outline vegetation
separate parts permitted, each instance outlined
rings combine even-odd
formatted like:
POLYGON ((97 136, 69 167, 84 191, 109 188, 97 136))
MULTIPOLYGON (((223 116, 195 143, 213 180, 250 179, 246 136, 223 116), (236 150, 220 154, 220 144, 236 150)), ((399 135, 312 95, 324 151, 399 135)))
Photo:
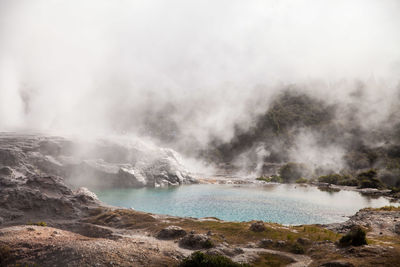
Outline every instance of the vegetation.
POLYGON ((274 241, 286 241, 285 245, 278 249, 291 252, 292 250, 292 245, 300 238, 306 238, 312 241, 320 241, 329 240, 333 242, 337 241, 340 237, 340 235, 326 229, 316 226, 296 226, 286 227, 278 224, 270 223, 264 223, 266 227, 266 231, 255 232, 250 230, 251 222, 229 222, 209 220, 205 221, 201 221, 186 219, 178 219, 172 223, 181 227, 187 231, 193 230, 197 233, 206 233, 209 231, 213 231, 212 239, 214 244, 218 244, 224 242, 231 244, 246 244, 250 242, 254 242, 256 243, 263 239, 270 239, 274 241))
POLYGON ((7 262, 10 260, 11 256, 12 256, 10 247, 6 245, 0 245, 0 266, 7 266, 7 262))
MULTIPOLYGON (((337 146, 344 149, 344 171, 351 175, 333 174, 321 176, 318 181, 326 183, 339 185, 379 188, 388 188, 400 191, 400 131, 399 116, 392 117, 390 123, 393 127, 381 127, 373 130, 365 129, 351 116, 347 117, 335 118, 336 106, 330 105, 299 90, 294 85, 289 87, 275 97, 263 114, 257 117, 253 126, 248 129, 243 129, 239 126, 235 128, 234 136, 228 143, 217 140, 212 141, 206 151, 202 151, 201 155, 215 162, 230 163, 226 165, 232 168, 235 157, 245 152, 252 150, 261 143, 269 153, 264 158, 264 162, 281 164, 288 163, 278 172, 283 182, 294 182, 302 177, 311 178, 307 169, 290 162, 290 154, 300 132, 310 130, 317 133, 315 137, 316 145, 323 147, 327 145, 337 146), (376 176, 372 177, 356 174, 375 167, 376 176), (378 146, 370 144, 382 144, 378 146)), ((272 177, 259 177, 262 181, 273 182, 272 177)), ((358 106, 348 106, 348 108, 357 110, 358 106)), ((317 177, 326 172, 316 172, 317 177)))
POLYGON ((368 210, 383 211, 400 211, 400 205, 399 207, 391 206, 383 206, 385 207, 375 208, 366 208, 362 210, 368 210))
POLYGON ((377 177, 377 173, 375 169, 371 169, 369 170, 358 174, 357 178, 359 182, 359 187, 362 188, 374 188, 381 189, 385 187, 383 183, 377 177))
POLYGON ((267 177, 262 176, 257 178, 256 179, 256 180, 268 182, 278 183, 282 183, 283 181, 281 177, 276 175, 271 175, 273 176, 267 177))
POLYGON ((310 172, 308 168, 303 164, 302 164, 290 162, 281 167, 279 171, 280 176, 283 180, 285 182, 292 182, 298 180, 310 172))
POLYGON ((309 181, 305 178, 301 177, 302 178, 297 179, 295 182, 299 184, 303 184, 308 182, 309 181))
POLYGON ((47 226, 47 223, 43 221, 38 221, 40 222, 28 222, 28 225, 33 225, 45 227, 47 226))
POLYGON ((260 256, 256 261, 252 262, 251 266, 258 267, 264 266, 275 267, 286 266, 293 262, 293 260, 287 257, 279 255, 266 253, 262 253, 264 254, 260 254, 260 256))
POLYGON ((342 246, 359 246, 366 245, 367 243, 365 230, 361 227, 357 225, 354 225, 349 232, 339 240, 339 244, 342 246))
POLYGON ((251 265, 237 263, 233 262, 230 258, 220 255, 211 255, 198 251, 196 251, 186 258, 180 263, 179 267, 242 267, 249 266, 251 265))
POLYGON ((300 244, 296 242, 296 243, 293 244, 291 249, 291 253, 292 252, 296 254, 304 254, 305 252, 305 251, 304 247, 300 244))
POLYGON ((351 175, 339 175, 341 174, 333 173, 335 174, 331 174, 322 176, 321 175, 318 179, 319 182, 324 183, 332 184, 337 185, 356 186, 358 186, 358 181, 350 176, 351 175))

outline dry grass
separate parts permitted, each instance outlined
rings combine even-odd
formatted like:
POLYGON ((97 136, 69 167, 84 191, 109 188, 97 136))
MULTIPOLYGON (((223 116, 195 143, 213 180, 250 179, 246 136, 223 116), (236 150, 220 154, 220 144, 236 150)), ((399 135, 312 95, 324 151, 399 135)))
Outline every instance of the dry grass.
POLYGON ((400 211, 400 205, 399 207, 391 206, 383 206, 385 207, 375 208, 365 208, 361 210, 368 211, 400 211))

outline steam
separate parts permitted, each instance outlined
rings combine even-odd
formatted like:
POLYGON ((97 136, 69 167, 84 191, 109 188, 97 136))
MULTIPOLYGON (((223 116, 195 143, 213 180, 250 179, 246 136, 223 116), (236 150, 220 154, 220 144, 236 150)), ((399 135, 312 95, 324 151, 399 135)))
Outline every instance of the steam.
MULTIPOLYGON (((48 1, 0 0, 0 130, 5 131, 20 131, 24 130, 90 136, 102 134, 133 135, 150 139, 161 145, 172 146, 185 153, 205 147, 214 139, 229 142, 234 136, 236 127, 245 129, 251 126, 255 117, 267 110, 271 98, 288 85, 296 84, 304 91, 325 101, 346 107, 350 104, 357 107, 356 111, 343 108, 336 116, 349 117, 349 112, 365 128, 379 125, 392 114, 392 107, 398 100, 400 69, 400 16, 400 3, 395 0, 318 1, 314 0, 290 1, 231 1, 186 1, 182 0, 164 1, 54 0, 48 1)), ((300 135, 292 154, 292 160, 316 163, 341 165, 341 148, 314 146, 312 132, 300 135), (328 159, 320 156, 330 154, 328 159)), ((269 153, 259 149, 257 161, 269 153)))

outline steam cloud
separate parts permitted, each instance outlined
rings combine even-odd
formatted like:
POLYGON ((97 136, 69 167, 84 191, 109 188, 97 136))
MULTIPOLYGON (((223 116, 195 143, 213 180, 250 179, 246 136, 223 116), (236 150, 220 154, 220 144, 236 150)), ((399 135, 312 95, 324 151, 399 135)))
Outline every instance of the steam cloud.
MULTIPOLYGON (((400 2, 395 0, 283 1, 242 1, 236 0, 204 1, 129 1, 91 0, 47 1, 0 0, 0 129, 4 131, 36 131, 63 134, 95 135, 104 134, 119 134, 138 135, 170 144, 185 152, 190 151, 193 146, 204 147, 214 138, 225 141, 233 139, 235 127, 248 128, 254 122, 254 118, 266 110, 273 96, 290 84, 296 84, 304 91, 331 104, 356 105, 358 110, 339 109, 338 117, 351 115, 364 127, 376 126, 387 120, 398 100, 400 69, 400 2), (360 97, 349 97, 358 92, 360 97)), ((306 154, 302 159, 312 163, 321 161, 321 154, 331 154, 331 158, 322 158, 323 164, 340 164, 341 148, 333 147, 331 153, 315 148, 313 134, 304 132, 298 139, 292 160, 302 161, 295 156, 306 154)), ((259 149, 260 156, 268 153, 259 149)))

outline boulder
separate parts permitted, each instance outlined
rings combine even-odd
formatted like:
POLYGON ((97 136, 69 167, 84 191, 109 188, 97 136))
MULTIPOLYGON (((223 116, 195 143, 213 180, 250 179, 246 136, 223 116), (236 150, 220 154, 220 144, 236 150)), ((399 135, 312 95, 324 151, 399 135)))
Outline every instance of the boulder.
POLYGON ((266 228, 263 222, 262 221, 259 221, 252 223, 250 227, 249 226, 249 230, 253 231, 254 232, 261 232, 266 230, 266 228))
POLYGON ((263 239, 259 241, 258 246, 263 248, 268 247, 273 245, 274 241, 271 239, 263 239))
POLYGON ((207 249, 213 247, 213 244, 211 240, 207 235, 201 234, 190 234, 185 236, 179 241, 179 245, 184 248, 195 250, 198 249, 207 249))
POLYGON ((176 239, 184 236, 187 234, 185 230, 184 231, 181 227, 175 226, 168 226, 160 231, 157 235, 157 238, 160 239, 176 239))

